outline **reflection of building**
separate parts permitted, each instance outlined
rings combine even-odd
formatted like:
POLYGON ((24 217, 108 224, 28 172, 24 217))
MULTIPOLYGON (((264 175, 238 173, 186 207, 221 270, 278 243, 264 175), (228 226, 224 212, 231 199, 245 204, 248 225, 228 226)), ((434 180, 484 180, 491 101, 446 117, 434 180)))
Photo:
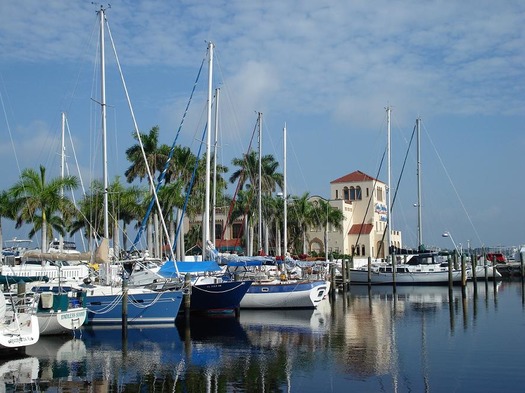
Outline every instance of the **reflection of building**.
MULTIPOLYGON (((330 182, 330 205, 342 211, 345 218, 343 222, 343 231, 337 231, 329 225, 327 236, 327 249, 329 253, 334 251, 344 254, 352 254, 358 257, 364 257, 383 258, 388 254, 387 237, 384 233, 387 225, 387 201, 386 184, 360 171, 355 171, 330 182)), ((315 251, 321 254, 325 252, 325 228, 313 228, 308 233, 310 251, 315 251)), ((401 232, 397 231, 391 231, 391 244, 397 247, 402 247, 401 232)), ((312 197, 313 201, 319 197, 312 197)))

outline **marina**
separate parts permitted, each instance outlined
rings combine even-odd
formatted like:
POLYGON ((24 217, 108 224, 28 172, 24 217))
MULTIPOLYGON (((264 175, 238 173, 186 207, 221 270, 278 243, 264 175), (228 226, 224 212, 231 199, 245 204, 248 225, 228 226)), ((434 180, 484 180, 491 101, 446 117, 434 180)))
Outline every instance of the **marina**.
POLYGON ((341 291, 323 300, 315 310, 242 310, 239 316, 192 316, 188 321, 180 317, 174 324, 131 326, 123 339, 121 327, 83 326, 76 339, 68 336, 43 336, 37 343, 26 348, 25 356, 0 360, 2 375, 0 391, 71 391, 90 392, 135 391, 149 392, 200 391, 248 392, 252 391, 325 392, 368 391, 372 392, 491 391, 521 392, 525 383, 525 338, 522 331, 525 321, 525 290, 522 281, 469 284, 464 289, 439 286, 401 286, 394 292, 391 286, 352 286, 349 291, 341 291))

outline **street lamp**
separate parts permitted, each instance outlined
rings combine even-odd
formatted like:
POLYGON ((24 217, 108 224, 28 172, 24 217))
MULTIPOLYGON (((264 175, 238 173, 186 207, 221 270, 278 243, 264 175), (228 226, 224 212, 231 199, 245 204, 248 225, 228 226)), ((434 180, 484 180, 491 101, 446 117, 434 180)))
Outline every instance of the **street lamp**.
POLYGON ((459 255, 461 255, 457 246, 450 232, 447 231, 442 234, 442 237, 449 237, 452 242, 454 246, 455 250, 458 254, 459 255))

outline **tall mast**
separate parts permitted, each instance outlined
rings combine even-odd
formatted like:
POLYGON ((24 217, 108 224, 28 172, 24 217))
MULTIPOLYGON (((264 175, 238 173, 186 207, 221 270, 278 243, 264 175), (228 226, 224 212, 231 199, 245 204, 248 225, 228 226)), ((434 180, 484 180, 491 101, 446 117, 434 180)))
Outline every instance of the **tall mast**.
POLYGON ((422 204, 421 199, 422 201, 421 188, 421 161, 420 142, 421 144, 420 137, 420 125, 421 119, 417 117, 416 121, 417 135, 417 185, 418 189, 417 190, 418 200, 417 204, 418 210, 418 251, 422 251, 423 242, 422 229, 422 204))
POLYGON ((284 213, 283 222, 284 220, 283 237, 284 259, 286 259, 287 251, 287 164, 286 153, 287 149, 286 144, 287 137, 286 122, 283 129, 283 187, 284 209, 284 213))
POLYGON ((104 238, 108 239, 109 235, 108 210, 109 212, 108 199, 108 184, 107 161, 107 156, 106 113, 105 79, 105 44, 104 33, 105 9, 101 6, 99 13, 100 17, 100 48, 101 80, 101 98, 100 102, 101 108, 102 134, 103 158, 103 206, 104 216, 103 220, 104 230, 104 238))
POLYGON ((387 255, 390 256, 391 237, 392 229, 391 204, 391 108, 389 105, 386 109, 387 117, 387 178, 387 231, 387 255))
MULTIPOLYGON (((61 179, 64 179, 65 171, 65 114, 63 111, 61 114, 61 162, 60 166, 61 170, 61 179)), ((63 237, 60 233, 59 236, 59 253, 63 252, 63 237)), ((60 195, 63 199, 64 196, 64 190, 61 186, 60 195)))
POLYGON ((259 148, 258 157, 258 213, 259 217, 258 222, 258 249, 262 249, 262 154, 262 114, 263 113, 259 112, 259 133, 258 131, 259 139, 259 143, 258 150, 259 148))
POLYGON ((204 261, 206 258, 206 251, 209 238, 210 214, 209 216, 210 204, 210 185, 211 163, 210 151, 211 149, 211 133, 210 131, 211 119, 212 84, 213 80, 213 43, 209 41, 208 46, 209 53, 208 70, 208 91, 207 110, 206 153, 206 171, 205 205, 202 225, 203 223, 202 256, 204 261))
POLYGON ((216 87, 215 92, 215 136, 214 145, 213 152, 214 150, 213 165, 213 179, 212 202, 212 211, 211 230, 211 234, 212 242, 215 246, 216 232, 215 226, 216 218, 216 198, 217 166, 217 156, 218 136, 219 114, 219 99, 220 89, 216 87))

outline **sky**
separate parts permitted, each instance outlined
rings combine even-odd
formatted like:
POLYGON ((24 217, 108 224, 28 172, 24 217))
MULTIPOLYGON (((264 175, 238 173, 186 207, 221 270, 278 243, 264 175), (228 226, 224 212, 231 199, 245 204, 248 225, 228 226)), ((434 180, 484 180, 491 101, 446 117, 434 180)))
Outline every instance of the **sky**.
MULTIPOLYGON (((81 175, 86 188, 93 177, 101 179, 99 25, 97 11, 104 6, 110 30, 106 32, 106 83, 109 179, 122 176, 129 165, 124 151, 133 144, 133 124, 111 44, 112 38, 140 133, 148 133, 153 126, 160 126, 160 142, 172 145, 209 43, 214 43, 213 88, 220 88, 218 162, 234 171, 231 160, 247 152, 258 115, 262 112, 262 153, 273 155, 283 169, 283 126, 287 128, 287 193, 329 196, 330 182, 358 169, 387 183, 386 163, 380 163, 387 144, 386 107, 391 107, 391 195, 398 192, 392 211, 393 228, 402 231, 405 246, 417 247, 417 187, 415 146, 409 144, 417 117, 421 118, 421 164, 423 243, 449 249, 452 240, 460 247, 504 247, 525 244, 525 216, 518 206, 525 195, 523 177, 525 137, 525 4, 521 1, 307 1, 207 1, 115 0, 109 5, 87 1, 26 0, 19 2, 0 1, 0 94, 2 109, 0 159, 0 189, 7 189, 17 181, 21 170, 45 165, 49 177, 60 176, 61 112, 67 113, 66 154, 70 174, 81 175)), ((205 125, 209 67, 206 60, 177 143, 197 153, 205 125)), ((27 236, 4 222, 4 239, 27 236)))

